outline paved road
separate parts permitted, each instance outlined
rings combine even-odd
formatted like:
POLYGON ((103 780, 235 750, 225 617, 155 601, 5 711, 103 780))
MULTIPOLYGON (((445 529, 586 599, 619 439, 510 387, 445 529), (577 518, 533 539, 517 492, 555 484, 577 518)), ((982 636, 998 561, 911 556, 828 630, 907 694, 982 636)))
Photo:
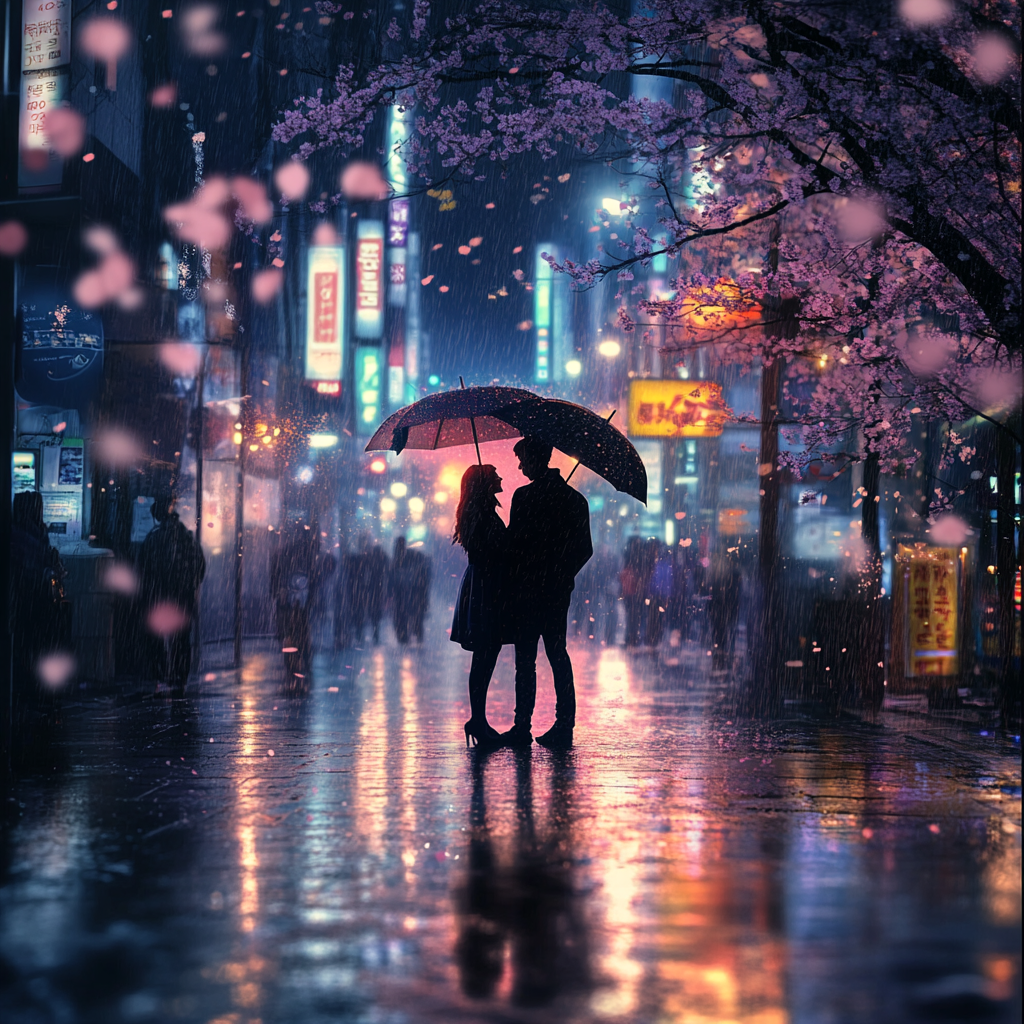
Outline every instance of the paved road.
MULTIPOLYGON (((798 708, 770 727, 730 718, 722 678, 708 676, 699 651, 677 651, 671 667, 647 653, 580 644, 572 648, 582 705, 575 749, 566 754, 501 752, 481 759, 462 746, 468 656, 446 642, 402 651, 392 643, 319 660, 307 695, 287 695, 277 651, 251 652, 241 672, 211 671, 180 700, 149 693, 81 694, 55 727, 22 736, 28 752, 5 799, 0 864, 0 1014, 5 1024, 159 1022, 294 1024, 309 1022, 563 1022, 745 1024, 1020 1019, 1021 846, 1019 745, 1003 737, 931 727, 922 716, 887 716, 881 724, 823 722, 798 708)), ((504 653, 492 694, 493 722, 511 722, 511 655, 504 653)), ((550 677, 542 672, 537 727, 551 721, 550 677)))

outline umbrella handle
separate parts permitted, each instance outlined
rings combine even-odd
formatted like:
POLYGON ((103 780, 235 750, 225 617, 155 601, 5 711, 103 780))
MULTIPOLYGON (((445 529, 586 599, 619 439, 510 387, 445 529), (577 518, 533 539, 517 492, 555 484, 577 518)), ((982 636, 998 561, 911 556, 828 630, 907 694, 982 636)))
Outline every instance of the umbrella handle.
MULTIPOLYGON (((476 453, 478 458, 478 465, 482 465, 482 460, 480 452, 477 431, 475 425, 475 419, 471 414, 470 418, 471 422, 471 426, 476 453)), ((462 389, 466 388, 462 374, 459 376, 460 384, 462 389)))
MULTIPOLYGON (((577 461, 573 468, 566 479, 567 484, 580 465, 580 460, 577 461)), ((613 409, 604 422, 610 422, 616 413, 618 409, 613 409)))

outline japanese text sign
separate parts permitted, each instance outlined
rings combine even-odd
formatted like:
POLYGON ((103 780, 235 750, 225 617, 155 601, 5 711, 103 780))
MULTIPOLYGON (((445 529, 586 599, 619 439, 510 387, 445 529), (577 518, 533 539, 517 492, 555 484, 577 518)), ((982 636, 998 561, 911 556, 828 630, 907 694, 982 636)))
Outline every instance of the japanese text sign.
POLYGON ((361 221, 359 225, 355 259, 356 265, 355 330, 359 338, 377 338, 381 336, 383 325, 384 291, 385 286, 384 269, 384 245, 383 224, 378 221, 361 221))
POLYGON ((721 385, 702 381, 641 379, 630 382, 628 410, 628 431, 630 436, 647 437, 720 437, 728 411, 721 397, 721 385))
POLYGON ((918 547, 912 549, 900 546, 900 559, 905 565, 908 639, 907 650, 907 675, 912 676, 954 676, 958 670, 958 587, 956 550, 952 548, 918 547))
POLYGON ((342 376, 344 345, 344 310, 345 276, 344 249, 340 247, 314 246, 309 249, 307 275, 307 321, 305 363, 305 378, 309 381, 339 381, 342 376))

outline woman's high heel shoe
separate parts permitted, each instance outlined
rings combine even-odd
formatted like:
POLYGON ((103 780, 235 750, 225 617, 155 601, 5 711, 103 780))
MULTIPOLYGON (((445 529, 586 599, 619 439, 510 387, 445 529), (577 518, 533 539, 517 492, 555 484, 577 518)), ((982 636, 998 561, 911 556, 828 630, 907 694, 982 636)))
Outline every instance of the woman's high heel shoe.
POLYGON ((496 749, 501 745, 500 734, 486 722, 477 722, 471 719, 464 724, 467 747, 473 745, 480 749, 496 749))

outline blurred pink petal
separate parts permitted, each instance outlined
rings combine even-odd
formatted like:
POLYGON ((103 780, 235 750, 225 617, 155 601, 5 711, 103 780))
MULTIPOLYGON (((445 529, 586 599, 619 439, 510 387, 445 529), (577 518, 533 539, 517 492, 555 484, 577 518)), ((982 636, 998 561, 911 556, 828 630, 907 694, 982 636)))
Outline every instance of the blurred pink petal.
POLYGON ((240 176, 233 179, 231 184, 232 192, 238 201, 246 217, 259 225, 268 222, 273 217, 273 206, 267 197, 266 189, 262 184, 249 178, 240 176))
POLYGON ((198 195, 194 201, 175 205, 165 209, 164 218, 174 229, 181 240, 195 244, 211 250, 222 248, 230 240, 231 226, 227 218, 215 210, 202 204, 198 195))
POLYGON ((187 9, 179 22, 184 46, 191 55, 208 57, 222 52, 227 44, 227 37, 215 28, 219 15, 217 6, 202 4, 187 9))
POLYGON ((978 37, 973 54, 973 64, 975 73, 984 84, 994 85, 1009 71, 1016 56, 1008 41, 1001 36, 993 33, 987 33, 978 37))
POLYGON ((930 537, 933 543, 944 546, 959 546, 965 541, 969 533, 967 525, 955 515, 949 514, 939 517, 929 531, 930 537))
POLYGON ((106 63, 106 88, 111 90, 116 89, 117 61, 128 51, 132 41, 131 31, 125 23, 116 17, 106 16, 98 16, 87 21, 79 33, 79 44, 87 55, 106 63))
POLYGON ((389 189, 377 165, 363 161, 353 161, 343 170, 340 181, 341 190, 348 199, 360 201, 384 200, 389 194, 389 189))
POLYGON ((321 222, 315 229, 313 235, 313 245, 324 246, 335 245, 338 240, 337 233, 333 225, 327 222, 321 222))
POLYGON ((169 636, 183 629, 189 622, 189 617, 185 610, 173 602, 167 601, 154 605, 147 616, 147 625, 150 631, 159 636, 169 636))
POLYGON ((166 367, 178 376, 194 378, 198 372, 202 362, 203 353, 200 347, 187 342, 169 341, 160 345, 160 360, 166 367))
POLYGON ((135 310, 140 308, 143 304, 145 300, 145 294, 141 288, 135 287, 131 287, 117 296, 116 300, 119 307, 125 310, 135 310))
POLYGON ((257 303, 264 304, 270 302, 280 289, 283 282, 283 275, 280 269, 271 268, 259 272, 253 276, 251 288, 253 297, 257 303))
POLYGON ((470 254, 471 250, 470 246, 466 245, 462 245, 458 247, 458 251, 460 255, 466 255, 470 254))
POLYGON ((1022 387, 1019 365, 1016 372, 1011 371, 1007 372, 996 370, 986 371, 979 376, 974 385, 974 391, 984 411, 988 414, 1013 405, 1020 399, 1022 387))
POLYGON ((154 88, 150 94, 150 103, 153 108, 160 109, 168 109, 173 107, 177 99, 177 88, 174 82, 160 85, 154 88))
POLYGON ((45 114, 43 121, 43 129, 49 141, 51 148, 61 156, 66 158, 74 156, 82 149, 85 138, 85 119, 77 112, 67 107, 58 107, 45 114))
POLYGON ((74 675, 77 667, 75 659, 69 652, 53 652, 42 657, 37 664, 36 668, 38 676, 43 683, 51 688, 56 689, 66 684, 74 675))
POLYGON ((103 586, 107 590, 129 596, 134 595, 138 589, 138 579, 132 567, 125 563, 115 563, 108 568, 103 577, 103 586))
POLYGON ((120 252, 113 252, 104 257, 98 269, 108 301, 115 299, 131 288, 134 280, 134 265, 128 256, 120 252))
POLYGON ((95 225, 83 231, 83 241, 91 250, 100 255, 116 252, 120 249, 120 243, 112 230, 104 226, 95 225))
POLYGON ((837 224, 840 236, 849 242, 858 243, 869 240, 883 233, 887 225, 884 208, 879 202, 853 199, 841 206, 837 212, 837 224))
POLYGON ((94 440, 94 450, 97 461, 102 465, 110 467, 129 467, 142 458, 142 447, 132 435, 119 428, 105 428, 98 432, 94 440))
POLYGON ((0 255, 11 257, 17 256, 25 247, 28 241, 28 232, 20 222, 13 220, 0 223, 0 255))
POLYGON ((899 0, 899 15, 909 24, 921 27, 940 24, 948 19, 952 12, 952 8, 948 0, 899 0))
POLYGON ((308 188, 310 181, 310 175, 308 169, 301 163, 297 161, 290 161, 280 167, 275 173, 274 182, 283 197, 289 201, 302 199, 308 188))
POLYGON ((104 304, 106 295, 101 273, 97 270, 90 270, 79 276, 73 287, 73 296, 76 302, 84 308, 89 309, 95 308, 104 304))

